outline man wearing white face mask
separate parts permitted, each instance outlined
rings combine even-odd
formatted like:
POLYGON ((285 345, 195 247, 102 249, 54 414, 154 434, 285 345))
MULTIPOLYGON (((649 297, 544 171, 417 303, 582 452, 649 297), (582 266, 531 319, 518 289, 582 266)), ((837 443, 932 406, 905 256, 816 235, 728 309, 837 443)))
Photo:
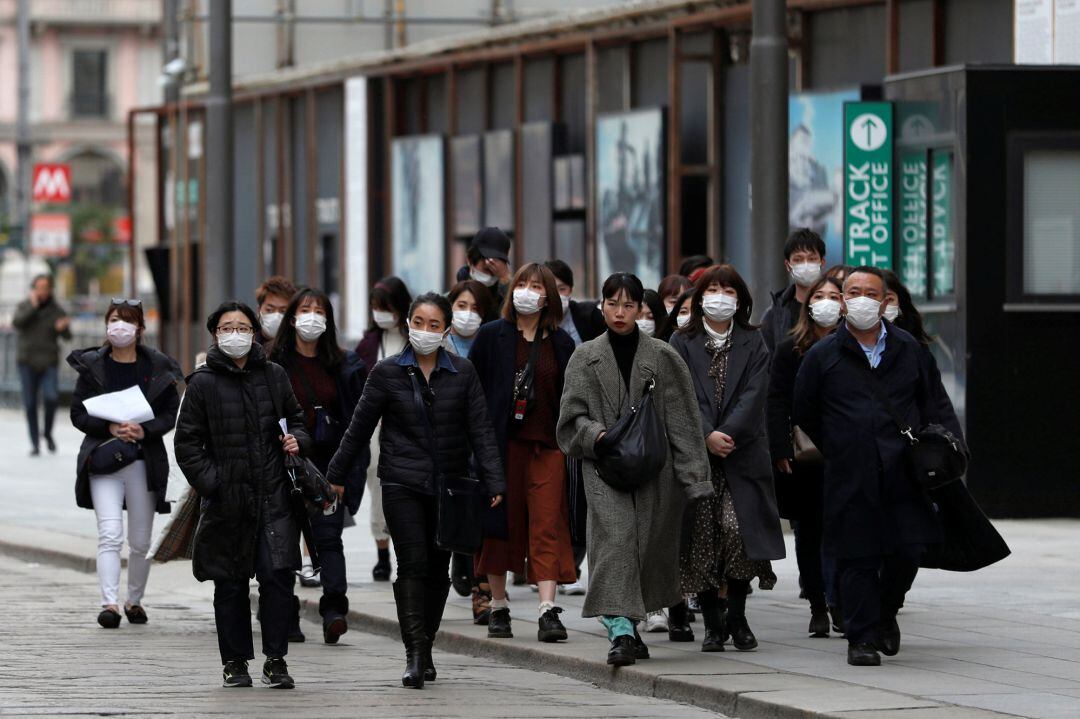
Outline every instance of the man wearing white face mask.
POLYGON ((556 278, 556 283, 563 309, 563 319, 560 327, 573 339, 576 346, 596 338, 606 330, 602 314, 596 302, 579 302, 572 299, 574 288, 574 273, 566 262, 556 259, 544 263, 556 278))
POLYGON ((496 227, 485 227, 478 232, 471 241, 466 253, 467 265, 459 268, 456 278, 459 282, 468 279, 475 280, 488 289, 492 296, 493 302, 492 308, 484 318, 484 323, 498 319, 498 311, 502 306, 507 296, 512 275, 509 260, 511 241, 504 231, 496 227))
POLYGON ((273 276, 266 279, 256 290, 257 310, 259 317, 260 323, 256 330, 254 341, 264 345, 271 342, 277 334, 284 313, 297 289, 294 284, 284 277, 280 276, 273 276))
POLYGON ((881 663, 879 652, 891 657, 900 650, 900 630, 895 616, 914 580, 925 549, 942 541, 941 529, 930 501, 912 474, 907 456, 908 441, 893 420, 893 410, 915 431, 929 424, 941 424, 962 443, 963 434, 931 353, 910 334, 882 320, 886 287, 882 271, 873 267, 859 267, 846 276, 843 293, 844 319, 835 332, 817 342, 806 354, 796 380, 792 421, 803 429, 824 455, 824 553, 837 561, 850 665, 875 666, 881 663))
POLYGON ((772 304, 763 315, 761 327, 766 345, 771 353, 784 340, 797 321, 800 309, 806 300, 808 288, 823 275, 825 264, 825 243, 817 233, 807 228, 794 230, 789 236, 784 247, 784 262, 786 271, 792 279, 792 284, 785 289, 772 295, 772 304))

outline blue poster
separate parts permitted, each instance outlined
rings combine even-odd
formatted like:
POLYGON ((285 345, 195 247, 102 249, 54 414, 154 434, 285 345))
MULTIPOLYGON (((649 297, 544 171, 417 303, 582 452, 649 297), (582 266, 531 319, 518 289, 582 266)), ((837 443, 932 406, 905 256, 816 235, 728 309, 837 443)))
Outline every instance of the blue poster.
POLYGON ((858 89, 826 93, 800 93, 789 96, 789 224, 791 228, 808 227, 821 235, 826 245, 826 265, 843 263, 843 143, 844 137, 843 102, 860 100, 858 89))

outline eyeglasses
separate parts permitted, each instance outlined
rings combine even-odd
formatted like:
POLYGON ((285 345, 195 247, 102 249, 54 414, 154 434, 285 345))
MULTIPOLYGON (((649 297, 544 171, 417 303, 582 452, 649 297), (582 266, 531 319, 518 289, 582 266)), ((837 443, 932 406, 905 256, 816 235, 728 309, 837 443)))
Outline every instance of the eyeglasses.
POLYGON ((138 299, 112 298, 111 302, 111 306, 121 306, 125 305, 133 307, 141 307, 142 301, 138 299))
POLYGON ((238 326, 234 327, 218 327, 216 331, 216 335, 221 335, 238 333, 242 335, 248 335, 253 334, 254 331, 252 327, 248 326, 238 326))

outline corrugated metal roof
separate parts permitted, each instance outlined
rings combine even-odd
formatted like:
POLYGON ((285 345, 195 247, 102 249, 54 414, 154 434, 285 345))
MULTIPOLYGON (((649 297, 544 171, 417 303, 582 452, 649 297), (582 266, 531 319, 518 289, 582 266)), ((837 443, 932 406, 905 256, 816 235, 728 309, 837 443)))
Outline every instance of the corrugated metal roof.
MULTIPOLYGON (((612 5, 593 9, 573 9, 560 12, 553 17, 526 21, 414 43, 400 49, 365 52, 336 60, 242 77, 234 79, 234 92, 247 92, 303 86, 314 80, 331 80, 384 69, 395 64, 473 51, 498 48, 530 41, 553 39, 563 34, 607 27, 617 27, 685 15, 701 10, 714 9, 744 4, 746 0, 627 0, 612 5)), ((185 86, 184 96, 195 97, 204 94, 208 88, 206 81, 185 86)))

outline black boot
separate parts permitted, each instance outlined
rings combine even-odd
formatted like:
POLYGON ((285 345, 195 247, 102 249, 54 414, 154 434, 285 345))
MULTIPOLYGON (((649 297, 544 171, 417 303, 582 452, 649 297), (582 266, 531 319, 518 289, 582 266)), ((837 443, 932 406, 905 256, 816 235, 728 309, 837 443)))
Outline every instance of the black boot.
POLYGON ((826 602, 823 593, 817 597, 812 598, 811 603, 811 620, 808 629, 809 635, 813 638, 829 638, 830 619, 826 602))
POLYGON ((319 611, 323 621, 323 630, 324 642, 328 644, 336 644, 340 637, 349 630, 346 617, 348 612, 349 604, 347 596, 343 594, 325 594, 320 598, 319 611))
POLYGON ((473 572, 473 563, 472 556, 455 552, 452 557, 450 574, 454 589, 457 594, 462 597, 470 596, 474 581, 473 572))
POLYGON ((718 598, 715 590, 698 592, 698 601, 706 629, 701 651, 706 652, 724 652, 724 644, 728 637, 726 622, 726 604, 725 600, 718 598))
POLYGON ((399 578, 393 585, 400 630, 406 653, 406 669, 402 676, 402 686, 423 689, 425 678, 424 654, 430 646, 425 625, 425 581, 418 579, 407 579, 403 580, 399 578))
POLYGON ((293 643, 302 643, 306 641, 306 638, 300 627, 300 619, 299 615, 300 605, 300 599, 294 594, 294 609, 293 614, 290 620, 290 626, 288 634, 288 642, 293 643))
POLYGON ((669 641, 676 642, 690 642, 694 641, 694 633, 692 628, 690 627, 687 607, 685 602, 681 602, 669 608, 668 614, 669 628, 668 632, 669 636, 669 641))
POLYGON ((433 663, 431 649, 440 626, 450 586, 450 582, 444 579, 436 579, 427 583, 425 598, 425 628, 428 640, 423 656, 424 664, 424 681, 433 683, 437 677, 437 672, 433 663))
POLYGON ((758 644, 755 636, 749 627, 745 614, 745 602, 750 582, 739 580, 735 580, 728 578, 728 600, 727 629, 730 633, 733 644, 738 651, 749 651, 757 648, 758 644))
POLYGON ((372 571, 374 581, 389 581, 391 574, 391 569, 389 547, 385 548, 377 548, 378 560, 372 571))

